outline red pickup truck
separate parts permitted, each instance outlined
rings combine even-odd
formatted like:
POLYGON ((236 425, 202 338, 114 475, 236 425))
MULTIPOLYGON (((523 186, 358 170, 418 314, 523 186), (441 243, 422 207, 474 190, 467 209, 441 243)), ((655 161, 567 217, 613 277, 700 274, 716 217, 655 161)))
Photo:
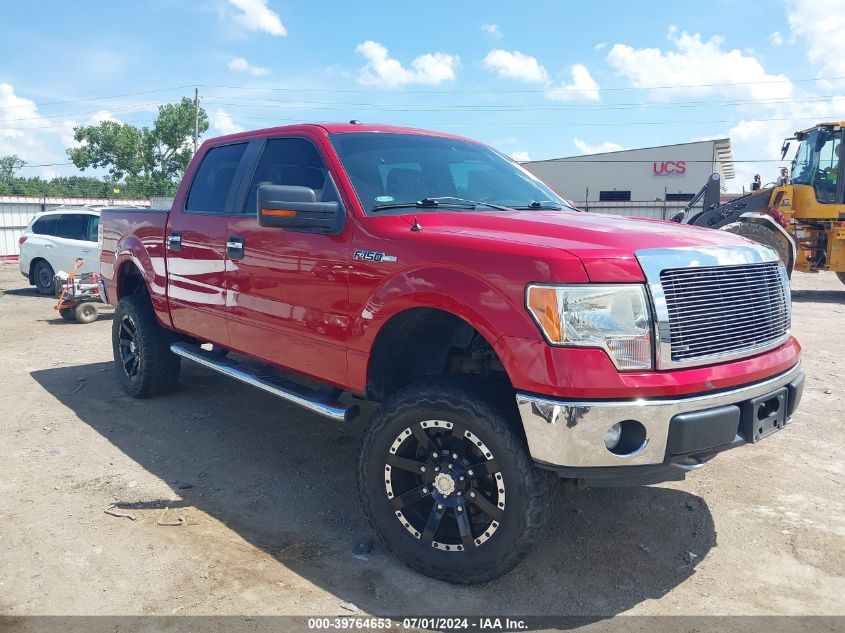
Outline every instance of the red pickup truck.
POLYGON ((773 251, 728 233, 662 222, 582 213, 509 158, 477 142, 440 133, 355 123, 298 125, 230 135, 205 142, 189 167, 170 211, 108 209, 101 217, 101 294, 114 305, 113 350, 119 380, 130 395, 141 399, 174 389, 183 357, 340 422, 357 415, 356 397, 381 404, 365 433, 358 469, 360 495, 371 523, 384 544, 415 569, 452 582, 469 583, 492 579, 515 567, 543 531, 555 492, 562 487, 647 484, 684 477, 720 451, 760 440, 785 426, 799 402, 803 385, 799 344, 790 334, 791 304, 787 274, 773 251))

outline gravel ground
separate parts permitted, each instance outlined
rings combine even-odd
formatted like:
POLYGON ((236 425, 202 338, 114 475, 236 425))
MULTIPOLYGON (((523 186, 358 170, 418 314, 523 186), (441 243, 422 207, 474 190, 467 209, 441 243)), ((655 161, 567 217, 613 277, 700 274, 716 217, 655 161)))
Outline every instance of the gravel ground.
POLYGON ((156 400, 134 401, 122 394, 111 362, 109 314, 89 326, 63 321, 52 308, 54 300, 36 295, 11 262, 0 267, 0 615, 63 614, 350 614, 355 609, 372 614, 845 614, 845 474, 843 420, 845 289, 833 274, 795 274, 794 331, 804 346, 807 383, 801 407, 791 426, 760 443, 723 454, 682 482, 633 489, 588 489, 560 498, 548 537, 514 573, 485 586, 457 587, 424 577, 402 566, 377 545, 371 553, 356 556, 355 546, 372 538, 358 503, 354 469, 363 421, 340 426, 186 362, 179 392, 156 400), (106 514, 111 506, 133 518, 106 514))

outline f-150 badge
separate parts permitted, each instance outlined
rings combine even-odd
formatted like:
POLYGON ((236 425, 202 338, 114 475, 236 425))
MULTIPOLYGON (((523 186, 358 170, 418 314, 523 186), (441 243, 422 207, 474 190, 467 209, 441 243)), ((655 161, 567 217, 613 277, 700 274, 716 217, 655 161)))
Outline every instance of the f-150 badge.
POLYGON ((377 252, 361 250, 355 250, 353 256, 353 260, 379 262, 397 262, 397 256, 388 255, 382 252, 377 252))

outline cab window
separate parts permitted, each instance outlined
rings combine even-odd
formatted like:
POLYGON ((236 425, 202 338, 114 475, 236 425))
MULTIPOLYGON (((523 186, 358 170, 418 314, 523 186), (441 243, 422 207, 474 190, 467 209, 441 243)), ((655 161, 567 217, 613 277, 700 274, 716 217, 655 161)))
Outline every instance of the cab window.
POLYGON ((257 212, 257 190, 259 186, 267 184, 307 187, 315 191, 316 202, 340 202, 337 190, 319 151, 310 141, 300 138, 277 138, 268 140, 257 166, 252 180, 244 211, 249 214, 257 212))
POLYGON ((212 148, 206 153, 194 177, 185 206, 186 211, 206 213, 228 213, 227 202, 232 191, 236 172, 247 145, 246 142, 212 148))
POLYGON ((821 203, 835 203, 839 177, 842 150, 842 132, 820 128, 811 132, 802 140, 792 165, 791 180, 793 184, 813 185, 817 201, 821 203))

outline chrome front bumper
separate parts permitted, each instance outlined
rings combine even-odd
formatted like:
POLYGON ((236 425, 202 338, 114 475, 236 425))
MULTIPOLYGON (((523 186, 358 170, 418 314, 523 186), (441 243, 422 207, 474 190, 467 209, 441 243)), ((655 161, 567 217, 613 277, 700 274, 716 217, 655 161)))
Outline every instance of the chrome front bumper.
POLYGON ((770 379, 728 391, 673 399, 644 399, 624 401, 560 401, 518 392, 516 398, 532 458, 536 461, 548 466, 579 468, 636 466, 660 464, 667 460, 667 445, 671 420, 678 414, 702 411, 725 405, 736 405, 772 392, 801 378, 800 363, 786 372, 770 379), (629 455, 616 455, 605 447, 604 437, 610 426, 627 420, 639 421, 646 428, 646 438, 643 446, 629 455))

